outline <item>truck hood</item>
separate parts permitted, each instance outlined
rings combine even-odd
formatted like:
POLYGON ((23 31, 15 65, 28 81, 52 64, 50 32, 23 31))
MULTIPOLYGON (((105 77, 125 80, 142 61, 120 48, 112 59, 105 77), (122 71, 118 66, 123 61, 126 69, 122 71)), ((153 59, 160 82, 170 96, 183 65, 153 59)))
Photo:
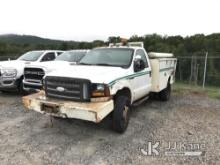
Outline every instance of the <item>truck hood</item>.
POLYGON ((87 79, 91 81, 93 83, 102 83, 107 84, 116 79, 120 78, 129 74, 129 69, 124 69, 119 67, 115 67, 97 66, 90 66, 74 65, 76 66, 71 66, 67 67, 64 69, 59 69, 48 74, 47 75, 47 76, 66 77, 72 78, 87 79))
POLYGON ((55 70, 59 68, 64 68, 70 65, 71 63, 67 61, 51 61, 47 62, 40 62, 28 65, 26 65, 26 67, 37 68, 42 68, 47 72, 55 70))
POLYGON ((13 60, 9 61, 4 61, 0 62, 0 68, 14 68, 20 70, 18 69, 23 69, 25 66, 26 65, 37 63, 38 62, 33 62, 18 60, 13 60))

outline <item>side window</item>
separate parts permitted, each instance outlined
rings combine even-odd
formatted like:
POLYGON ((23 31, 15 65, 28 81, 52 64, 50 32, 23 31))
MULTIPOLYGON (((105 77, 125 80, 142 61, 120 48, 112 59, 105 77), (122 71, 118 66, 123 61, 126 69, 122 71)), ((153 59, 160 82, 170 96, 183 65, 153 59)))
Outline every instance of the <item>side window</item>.
POLYGON ((136 51, 136 55, 140 55, 142 60, 144 61, 145 67, 146 68, 148 68, 148 63, 145 52, 141 49, 139 49, 136 51))
POLYGON ((83 53, 78 53, 80 54, 75 55, 75 61, 78 62, 84 57, 86 53, 82 52, 83 53))
POLYGON ((57 52, 57 56, 61 55, 63 52, 57 52))
POLYGON ((53 61, 55 58, 56 57, 54 52, 50 52, 50 53, 45 54, 41 61, 43 62, 48 61, 53 61))

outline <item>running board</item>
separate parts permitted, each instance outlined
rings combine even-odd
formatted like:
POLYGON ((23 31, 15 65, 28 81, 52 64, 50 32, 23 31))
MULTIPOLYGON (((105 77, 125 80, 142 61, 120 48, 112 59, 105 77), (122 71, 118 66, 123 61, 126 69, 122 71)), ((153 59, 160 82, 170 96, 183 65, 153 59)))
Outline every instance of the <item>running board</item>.
POLYGON ((146 96, 136 101, 131 105, 133 106, 137 106, 141 104, 147 100, 149 99, 149 95, 146 96))

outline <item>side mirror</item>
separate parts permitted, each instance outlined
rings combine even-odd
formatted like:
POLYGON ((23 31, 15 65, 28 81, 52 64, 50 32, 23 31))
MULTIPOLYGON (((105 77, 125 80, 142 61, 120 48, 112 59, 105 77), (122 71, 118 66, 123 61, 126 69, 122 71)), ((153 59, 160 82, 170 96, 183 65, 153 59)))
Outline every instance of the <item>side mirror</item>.
POLYGON ((145 64, 143 60, 142 61, 141 56, 137 55, 134 60, 134 67, 133 65, 134 69, 134 72, 138 72, 144 69, 145 68, 145 64))

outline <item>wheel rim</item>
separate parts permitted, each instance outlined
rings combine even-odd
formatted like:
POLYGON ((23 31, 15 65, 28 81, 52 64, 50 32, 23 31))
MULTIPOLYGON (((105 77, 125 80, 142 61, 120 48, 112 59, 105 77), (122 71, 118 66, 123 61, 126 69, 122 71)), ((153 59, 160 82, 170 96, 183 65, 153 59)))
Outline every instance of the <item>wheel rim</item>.
POLYGON ((128 114, 129 108, 126 104, 124 107, 123 114, 123 118, 125 121, 126 124, 128 120, 128 114))

